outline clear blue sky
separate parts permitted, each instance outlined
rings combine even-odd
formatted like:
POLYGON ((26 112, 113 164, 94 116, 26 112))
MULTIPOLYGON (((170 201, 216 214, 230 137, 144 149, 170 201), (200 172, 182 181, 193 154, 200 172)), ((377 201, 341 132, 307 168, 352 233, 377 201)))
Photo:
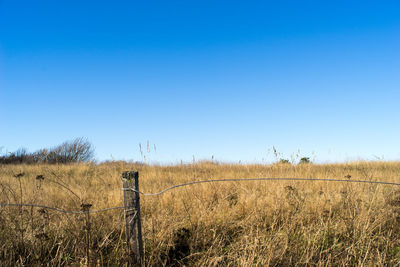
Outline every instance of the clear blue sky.
POLYGON ((142 160, 138 145, 152 162, 168 163, 205 159, 235 162, 252 162, 273 161, 275 157, 268 150, 275 146, 285 159, 300 150, 300 155, 314 157, 317 162, 333 162, 362 159, 372 160, 382 156, 387 160, 400 160, 400 1, 133 1, 36 1, 0 0, 0 145, 10 152, 24 146, 30 151, 53 146, 76 137, 86 137, 96 146, 96 155, 99 160, 111 159, 142 160), (148 139, 151 147, 150 154, 145 150, 148 139))

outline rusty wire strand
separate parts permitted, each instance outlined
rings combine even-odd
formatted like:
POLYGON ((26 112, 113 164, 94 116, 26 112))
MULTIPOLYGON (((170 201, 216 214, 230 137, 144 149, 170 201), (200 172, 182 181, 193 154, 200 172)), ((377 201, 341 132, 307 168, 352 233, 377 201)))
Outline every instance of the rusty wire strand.
POLYGON ((221 182, 225 182, 248 181, 315 181, 336 182, 359 183, 378 184, 387 185, 400 186, 400 183, 364 180, 337 179, 333 179, 311 178, 230 178, 226 179, 216 179, 208 180, 194 181, 180 184, 171 186, 160 191, 155 193, 146 193, 138 191, 133 188, 124 188, 121 190, 130 190, 138 193, 144 196, 155 196, 160 195, 170 190, 180 187, 191 185, 204 183, 221 182))
MULTIPOLYGON (((164 193, 173 189, 185 186, 204 183, 221 182, 227 182, 250 181, 315 181, 336 182, 357 183, 376 184, 385 185, 400 186, 400 183, 388 182, 365 180, 336 179, 309 178, 230 178, 226 179, 219 179, 205 180, 195 181, 174 185, 155 193, 146 193, 136 190, 132 188, 122 188, 123 191, 130 190, 136 192, 144 196, 155 196, 160 195, 164 193)), ((14 207, 22 206, 42 208, 68 214, 79 214, 96 213, 103 212, 111 210, 120 209, 124 209, 124 206, 119 206, 102 209, 98 210, 80 211, 69 211, 59 208, 55 207, 51 207, 43 205, 30 204, 18 203, 0 203, 0 207, 7 207, 5 206, 14 207)))
POLYGON ((112 207, 98 210, 80 211, 70 211, 55 207, 51 207, 43 205, 32 204, 20 203, 0 203, 0 207, 4 207, 8 206, 13 207, 25 207, 33 207, 47 209, 63 213, 68 214, 79 214, 96 213, 103 212, 116 209, 121 209, 125 208, 122 206, 112 207))

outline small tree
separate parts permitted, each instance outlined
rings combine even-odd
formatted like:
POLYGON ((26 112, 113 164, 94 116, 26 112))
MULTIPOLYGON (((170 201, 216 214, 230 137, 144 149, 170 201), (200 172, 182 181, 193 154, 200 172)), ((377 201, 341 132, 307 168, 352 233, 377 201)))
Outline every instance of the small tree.
POLYGON ((299 164, 307 164, 311 163, 310 158, 308 157, 302 157, 300 160, 299 164))
POLYGON ((279 161, 280 164, 290 164, 290 161, 287 159, 282 159, 282 157, 279 161))
POLYGON ((81 137, 74 140, 65 142, 58 146, 50 150, 47 156, 47 161, 50 163, 65 163, 88 162, 94 159, 94 149, 91 143, 86 139, 81 137))

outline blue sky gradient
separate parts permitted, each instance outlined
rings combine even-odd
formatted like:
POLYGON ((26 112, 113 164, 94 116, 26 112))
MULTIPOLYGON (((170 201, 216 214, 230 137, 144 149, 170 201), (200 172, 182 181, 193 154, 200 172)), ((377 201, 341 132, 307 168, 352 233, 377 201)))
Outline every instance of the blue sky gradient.
POLYGON ((96 147, 96 155, 99 160, 113 159, 144 160, 138 148, 141 143, 147 161, 163 163, 208 159, 232 162, 270 162, 276 160, 270 150, 274 145, 284 158, 290 158, 300 151, 299 156, 311 156, 317 162, 339 162, 351 160, 400 159, 400 1, 98 1, 20 1, 0 0, 0 146, 9 151, 24 147, 32 151, 81 136, 87 137, 96 147), (147 140, 151 149, 147 152, 147 140))

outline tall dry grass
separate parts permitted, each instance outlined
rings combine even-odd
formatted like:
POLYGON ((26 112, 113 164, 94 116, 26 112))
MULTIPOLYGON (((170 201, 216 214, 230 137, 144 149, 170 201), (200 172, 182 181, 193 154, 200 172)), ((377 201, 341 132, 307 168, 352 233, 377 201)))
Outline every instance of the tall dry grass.
MULTIPOLYGON (((400 189, 394 186, 327 182, 300 182, 265 181, 261 182, 229 182, 194 185, 175 189, 159 196, 141 198, 142 219, 146 266, 283 266, 312 265, 323 266, 400 265, 400 189)), ((322 165, 306 164, 293 166, 288 164, 262 165, 238 165, 205 163, 171 166, 153 166, 118 163, 95 165, 26 165, 0 166, 0 201, 8 203, 33 203, 58 207, 68 210, 80 210, 82 202, 92 204, 92 210, 122 205, 121 172, 128 170, 138 170, 140 174, 140 190, 146 192, 155 192, 175 184, 197 180, 225 178, 282 177, 338 178, 359 179, 400 182, 400 162, 360 162, 344 164, 322 165)), ((89 219, 84 215, 68 215, 37 208, 0 207, 0 265, 74 265, 83 264, 100 265, 127 265, 129 257, 125 248, 123 210, 115 210, 97 214, 91 214, 89 219)))

